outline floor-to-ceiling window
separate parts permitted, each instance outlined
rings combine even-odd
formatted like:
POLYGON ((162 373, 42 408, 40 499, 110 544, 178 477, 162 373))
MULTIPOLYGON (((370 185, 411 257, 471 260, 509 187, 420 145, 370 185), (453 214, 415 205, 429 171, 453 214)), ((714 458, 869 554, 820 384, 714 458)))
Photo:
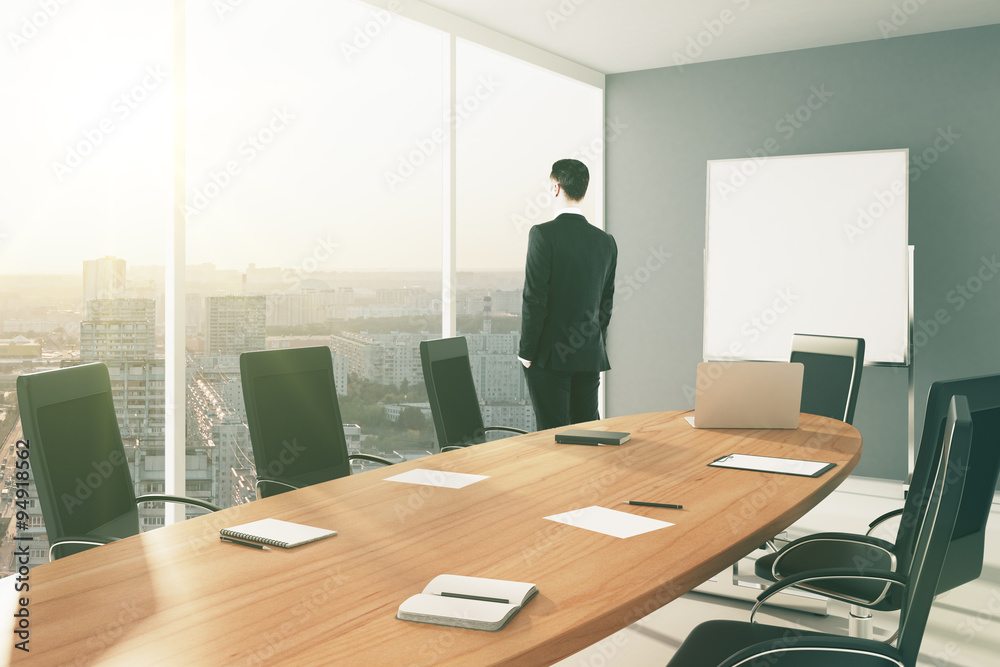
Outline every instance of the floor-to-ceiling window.
POLYGON ((187 19, 187 269, 186 273, 187 435, 188 456, 205 457, 204 485, 214 484, 216 501, 226 506, 254 499, 254 468, 239 377, 239 354, 247 351, 321 345, 332 349, 339 397, 350 449, 397 459, 425 455, 433 449, 433 427, 420 405, 424 400, 418 341, 440 335, 441 257, 443 174, 441 138, 445 121, 442 67, 446 42, 444 33, 361 3, 299 0, 293 2, 249 3, 221 16, 207 3, 189 3, 187 19))
MULTIPOLYGON (((339 399, 350 449, 401 459, 437 451, 419 363, 418 341, 453 333, 446 318, 454 302, 460 334, 468 334, 487 420, 529 426, 530 413, 514 358, 527 228, 549 216, 545 199, 548 167, 557 157, 578 156, 591 166, 596 187, 603 188, 601 90, 460 39, 452 60, 448 32, 356 0, 221 2, 96 0, 83 4, 10 0, 0 20, 6 42, 0 45, 0 283, 0 492, 12 486, 19 426, 14 379, 24 373, 95 360, 109 365, 118 416, 138 494, 165 491, 171 453, 184 447, 184 493, 226 506, 252 500, 255 473, 239 383, 238 356, 243 351, 310 345, 329 345, 334 355, 339 399), (164 333, 181 331, 185 380, 172 391, 183 394, 184 432, 167 442, 170 397, 164 333), (173 283, 164 267, 177 266, 168 239, 178 228, 183 230, 181 278, 173 283), (168 283, 184 291, 184 308, 167 318, 168 283), (455 268, 442 246, 457 242, 458 279, 442 288, 455 268), (458 219, 454 234, 441 222, 451 215, 458 219), (456 161, 447 160, 454 125, 456 161), (183 209, 184 228, 173 226, 177 209, 183 209), (183 174, 183 192, 173 190, 177 173, 183 174), (449 191, 457 195, 457 210, 450 211, 449 191), (451 94, 448 82, 454 66, 456 87, 451 94)), ((9 570, 19 509, 12 489, 0 497, 0 572, 9 570)), ((44 520, 32 495, 22 529, 44 537, 44 520)), ((162 505, 143 508, 144 529, 164 524, 162 505)), ((599 225, 603 204, 591 197, 590 219, 599 225)), ((31 562, 46 561, 40 539, 31 562)))
MULTIPOLYGON (((173 126, 174 94, 172 0, 107 0, 74 4, 12 0, 4 4, 0 50, 0 417, 0 528, 0 573, 11 572, 15 536, 32 538, 19 543, 28 546, 32 565, 48 560, 44 521, 34 488, 17 487, 17 440, 22 437, 15 386, 18 374, 94 361, 107 364, 130 472, 148 469, 141 492, 163 484, 164 419, 163 304, 165 241, 172 220, 173 126)), ((145 506, 141 520, 145 527, 162 525, 163 507, 145 506)), ((89 494, 87 471, 81 471, 75 494, 89 494)))
POLYGON ((534 430, 534 415, 517 355, 520 330, 521 298, 528 233, 531 226, 551 220, 554 214, 549 175, 552 164, 562 158, 576 158, 588 165, 593 182, 581 208, 590 222, 603 227, 603 98, 600 90, 462 39, 457 48, 457 104, 459 123, 457 131, 457 263, 458 333, 467 337, 473 373, 486 424, 534 430))

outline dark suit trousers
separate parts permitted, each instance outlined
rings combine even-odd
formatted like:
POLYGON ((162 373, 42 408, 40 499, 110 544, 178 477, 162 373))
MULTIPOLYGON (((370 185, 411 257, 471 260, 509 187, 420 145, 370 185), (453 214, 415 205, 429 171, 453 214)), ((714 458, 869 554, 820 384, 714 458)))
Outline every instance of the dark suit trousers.
POLYGON ((533 366, 524 369, 527 385, 534 409, 537 430, 543 430, 575 423, 599 419, 598 404, 599 372, 576 372, 552 370, 533 366))

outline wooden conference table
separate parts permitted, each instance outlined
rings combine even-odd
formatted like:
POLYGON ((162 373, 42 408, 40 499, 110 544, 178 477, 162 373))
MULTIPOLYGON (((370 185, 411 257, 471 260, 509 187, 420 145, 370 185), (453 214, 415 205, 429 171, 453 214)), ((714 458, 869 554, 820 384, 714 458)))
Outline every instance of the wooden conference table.
POLYGON ((799 518, 843 481, 861 456, 861 437, 853 427, 831 419, 803 414, 799 430, 694 430, 682 419, 690 410, 612 418, 586 426, 631 432, 632 440, 622 446, 599 447, 555 444, 552 431, 524 435, 363 473, 185 521, 35 568, 30 573, 30 655, 14 650, 11 658, 36 664, 205 665, 267 664, 326 665, 543 665, 557 661, 631 624, 711 577, 799 518), (540 593, 501 631, 494 633, 395 620, 399 604, 442 572, 536 583, 540 593), (218 529, 267 516, 338 530, 338 536, 291 549, 260 550, 219 542, 218 529), (623 539, 542 518, 594 505, 669 521, 676 525, 623 539), (734 452, 833 462, 837 467, 816 478, 707 467, 708 462, 734 452), (461 490, 380 481, 414 467, 490 476, 461 490), (624 499, 684 504, 684 510, 621 505, 624 499))

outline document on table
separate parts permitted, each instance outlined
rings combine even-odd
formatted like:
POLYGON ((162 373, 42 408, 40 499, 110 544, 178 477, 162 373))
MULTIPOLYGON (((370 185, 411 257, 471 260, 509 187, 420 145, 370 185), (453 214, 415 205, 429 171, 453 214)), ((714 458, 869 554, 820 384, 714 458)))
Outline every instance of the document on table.
POLYGON ((472 474, 433 470, 418 468, 386 478, 385 481, 390 481, 423 485, 458 489, 488 478, 488 476, 472 474))
POLYGON ((817 477, 831 468, 835 467, 835 463, 830 463, 813 461, 739 454, 731 454, 712 461, 708 466, 733 468, 737 469, 812 477, 817 477))
POLYGON ((597 506, 588 507, 560 514, 544 517, 546 519, 620 538, 628 538, 662 528, 673 526, 675 524, 638 515, 597 506))

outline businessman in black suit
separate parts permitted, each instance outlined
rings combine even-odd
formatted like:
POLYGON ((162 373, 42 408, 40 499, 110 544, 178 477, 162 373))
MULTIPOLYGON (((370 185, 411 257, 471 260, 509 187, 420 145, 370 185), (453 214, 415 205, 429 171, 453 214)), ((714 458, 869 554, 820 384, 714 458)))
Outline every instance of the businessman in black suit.
POLYGON ((553 164, 551 176, 556 212, 554 220, 532 227, 529 234, 523 295, 521 336, 518 356, 522 363, 539 430, 598 419, 598 392, 600 372, 610 369, 606 348, 607 331, 612 312, 617 246, 612 236, 590 224, 580 212, 579 204, 588 190, 589 170, 579 160, 563 159, 553 164))

